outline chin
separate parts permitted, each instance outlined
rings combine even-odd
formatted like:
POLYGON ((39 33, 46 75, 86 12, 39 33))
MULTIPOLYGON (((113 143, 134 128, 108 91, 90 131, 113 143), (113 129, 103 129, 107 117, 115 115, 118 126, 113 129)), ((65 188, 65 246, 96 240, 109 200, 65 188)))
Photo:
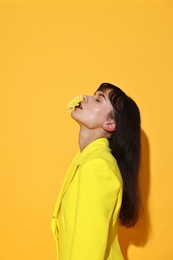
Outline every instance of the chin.
POLYGON ((73 110, 71 113, 71 117, 76 121, 78 122, 79 118, 76 112, 76 110, 73 110))
POLYGON ((85 125, 85 123, 80 114, 80 117, 77 112, 78 111, 73 110, 71 113, 71 115, 72 119, 76 121, 79 125, 85 125))

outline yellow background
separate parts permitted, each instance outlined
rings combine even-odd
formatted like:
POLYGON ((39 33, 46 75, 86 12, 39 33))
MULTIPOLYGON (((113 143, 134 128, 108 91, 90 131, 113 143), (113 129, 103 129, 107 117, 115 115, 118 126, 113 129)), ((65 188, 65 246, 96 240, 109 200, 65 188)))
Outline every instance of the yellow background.
POLYGON ((66 110, 66 104, 75 96, 79 94, 92 94, 101 82, 109 82, 119 86, 137 102, 140 108, 142 117, 142 142, 143 148, 141 181, 144 213, 139 225, 134 229, 128 230, 120 227, 120 241, 126 260, 169 260, 173 259, 172 239, 173 229, 173 209, 172 205, 173 193, 172 139, 173 127, 173 75, 173 2, 169 0, 118 0, 45 1, 1 1, 0 1, 0 139, 0 260, 29 260, 33 259, 52 260, 56 257, 54 241, 50 229, 50 220, 54 205, 63 179, 71 159, 78 150, 78 126, 71 120, 70 115, 66 110))

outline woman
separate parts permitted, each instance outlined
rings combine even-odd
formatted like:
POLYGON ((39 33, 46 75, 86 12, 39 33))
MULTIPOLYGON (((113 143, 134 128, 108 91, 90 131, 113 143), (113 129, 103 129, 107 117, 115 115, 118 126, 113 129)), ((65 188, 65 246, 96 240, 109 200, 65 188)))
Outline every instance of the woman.
POLYGON ((106 83, 102 83, 93 96, 84 96, 82 102, 77 105, 71 114, 72 118, 80 125, 79 140, 80 151, 72 162, 67 174, 56 205, 52 219, 52 229, 56 242, 58 260, 119 260, 123 259, 118 240, 118 220, 120 219, 121 224, 127 227, 134 226, 138 219, 139 208, 140 204, 138 185, 138 177, 140 161, 140 115, 139 110, 135 102, 120 89, 112 84, 106 83))

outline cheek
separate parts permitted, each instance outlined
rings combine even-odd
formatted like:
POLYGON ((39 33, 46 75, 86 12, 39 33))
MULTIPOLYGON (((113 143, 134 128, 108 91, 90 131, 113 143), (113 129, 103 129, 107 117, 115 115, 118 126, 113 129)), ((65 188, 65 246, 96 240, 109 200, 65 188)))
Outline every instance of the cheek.
POLYGON ((100 115, 103 114, 105 109, 102 107, 100 106, 102 105, 94 105, 96 104, 92 105, 93 104, 90 105, 85 109, 89 111, 87 112, 90 112, 92 114, 98 115, 97 114, 99 115, 100 113, 100 115))
POLYGON ((105 114, 106 114, 104 110, 102 109, 100 109, 96 107, 91 107, 90 112, 91 113, 87 113, 87 112, 83 114, 83 120, 87 121, 88 123, 89 124, 95 126, 93 125, 97 126, 101 126, 104 122, 106 117, 105 114))
POLYGON ((103 109, 102 111, 99 107, 93 106, 92 105, 90 106, 86 109, 86 112, 84 109, 84 115, 85 113, 88 117, 89 118, 94 118, 101 117, 103 114, 103 109))
POLYGON ((71 115, 73 119, 77 121, 79 123, 81 123, 89 127, 89 128, 93 128, 102 126, 105 121, 107 117, 108 112, 106 107, 101 109, 102 108, 95 106, 91 105, 86 107, 82 110, 76 110, 72 111, 71 115))

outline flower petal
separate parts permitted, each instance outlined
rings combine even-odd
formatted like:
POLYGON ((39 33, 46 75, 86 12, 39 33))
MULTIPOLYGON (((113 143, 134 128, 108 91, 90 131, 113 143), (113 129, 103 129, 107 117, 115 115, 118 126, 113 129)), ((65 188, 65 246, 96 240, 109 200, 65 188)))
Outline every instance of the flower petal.
POLYGON ((70 101, 67 106, 67 110, 71 110, 75 108, 77 106, 78 106, 81 101, 83 101, 83 96, 81 95, 79 95, 77 96, 70 101))

